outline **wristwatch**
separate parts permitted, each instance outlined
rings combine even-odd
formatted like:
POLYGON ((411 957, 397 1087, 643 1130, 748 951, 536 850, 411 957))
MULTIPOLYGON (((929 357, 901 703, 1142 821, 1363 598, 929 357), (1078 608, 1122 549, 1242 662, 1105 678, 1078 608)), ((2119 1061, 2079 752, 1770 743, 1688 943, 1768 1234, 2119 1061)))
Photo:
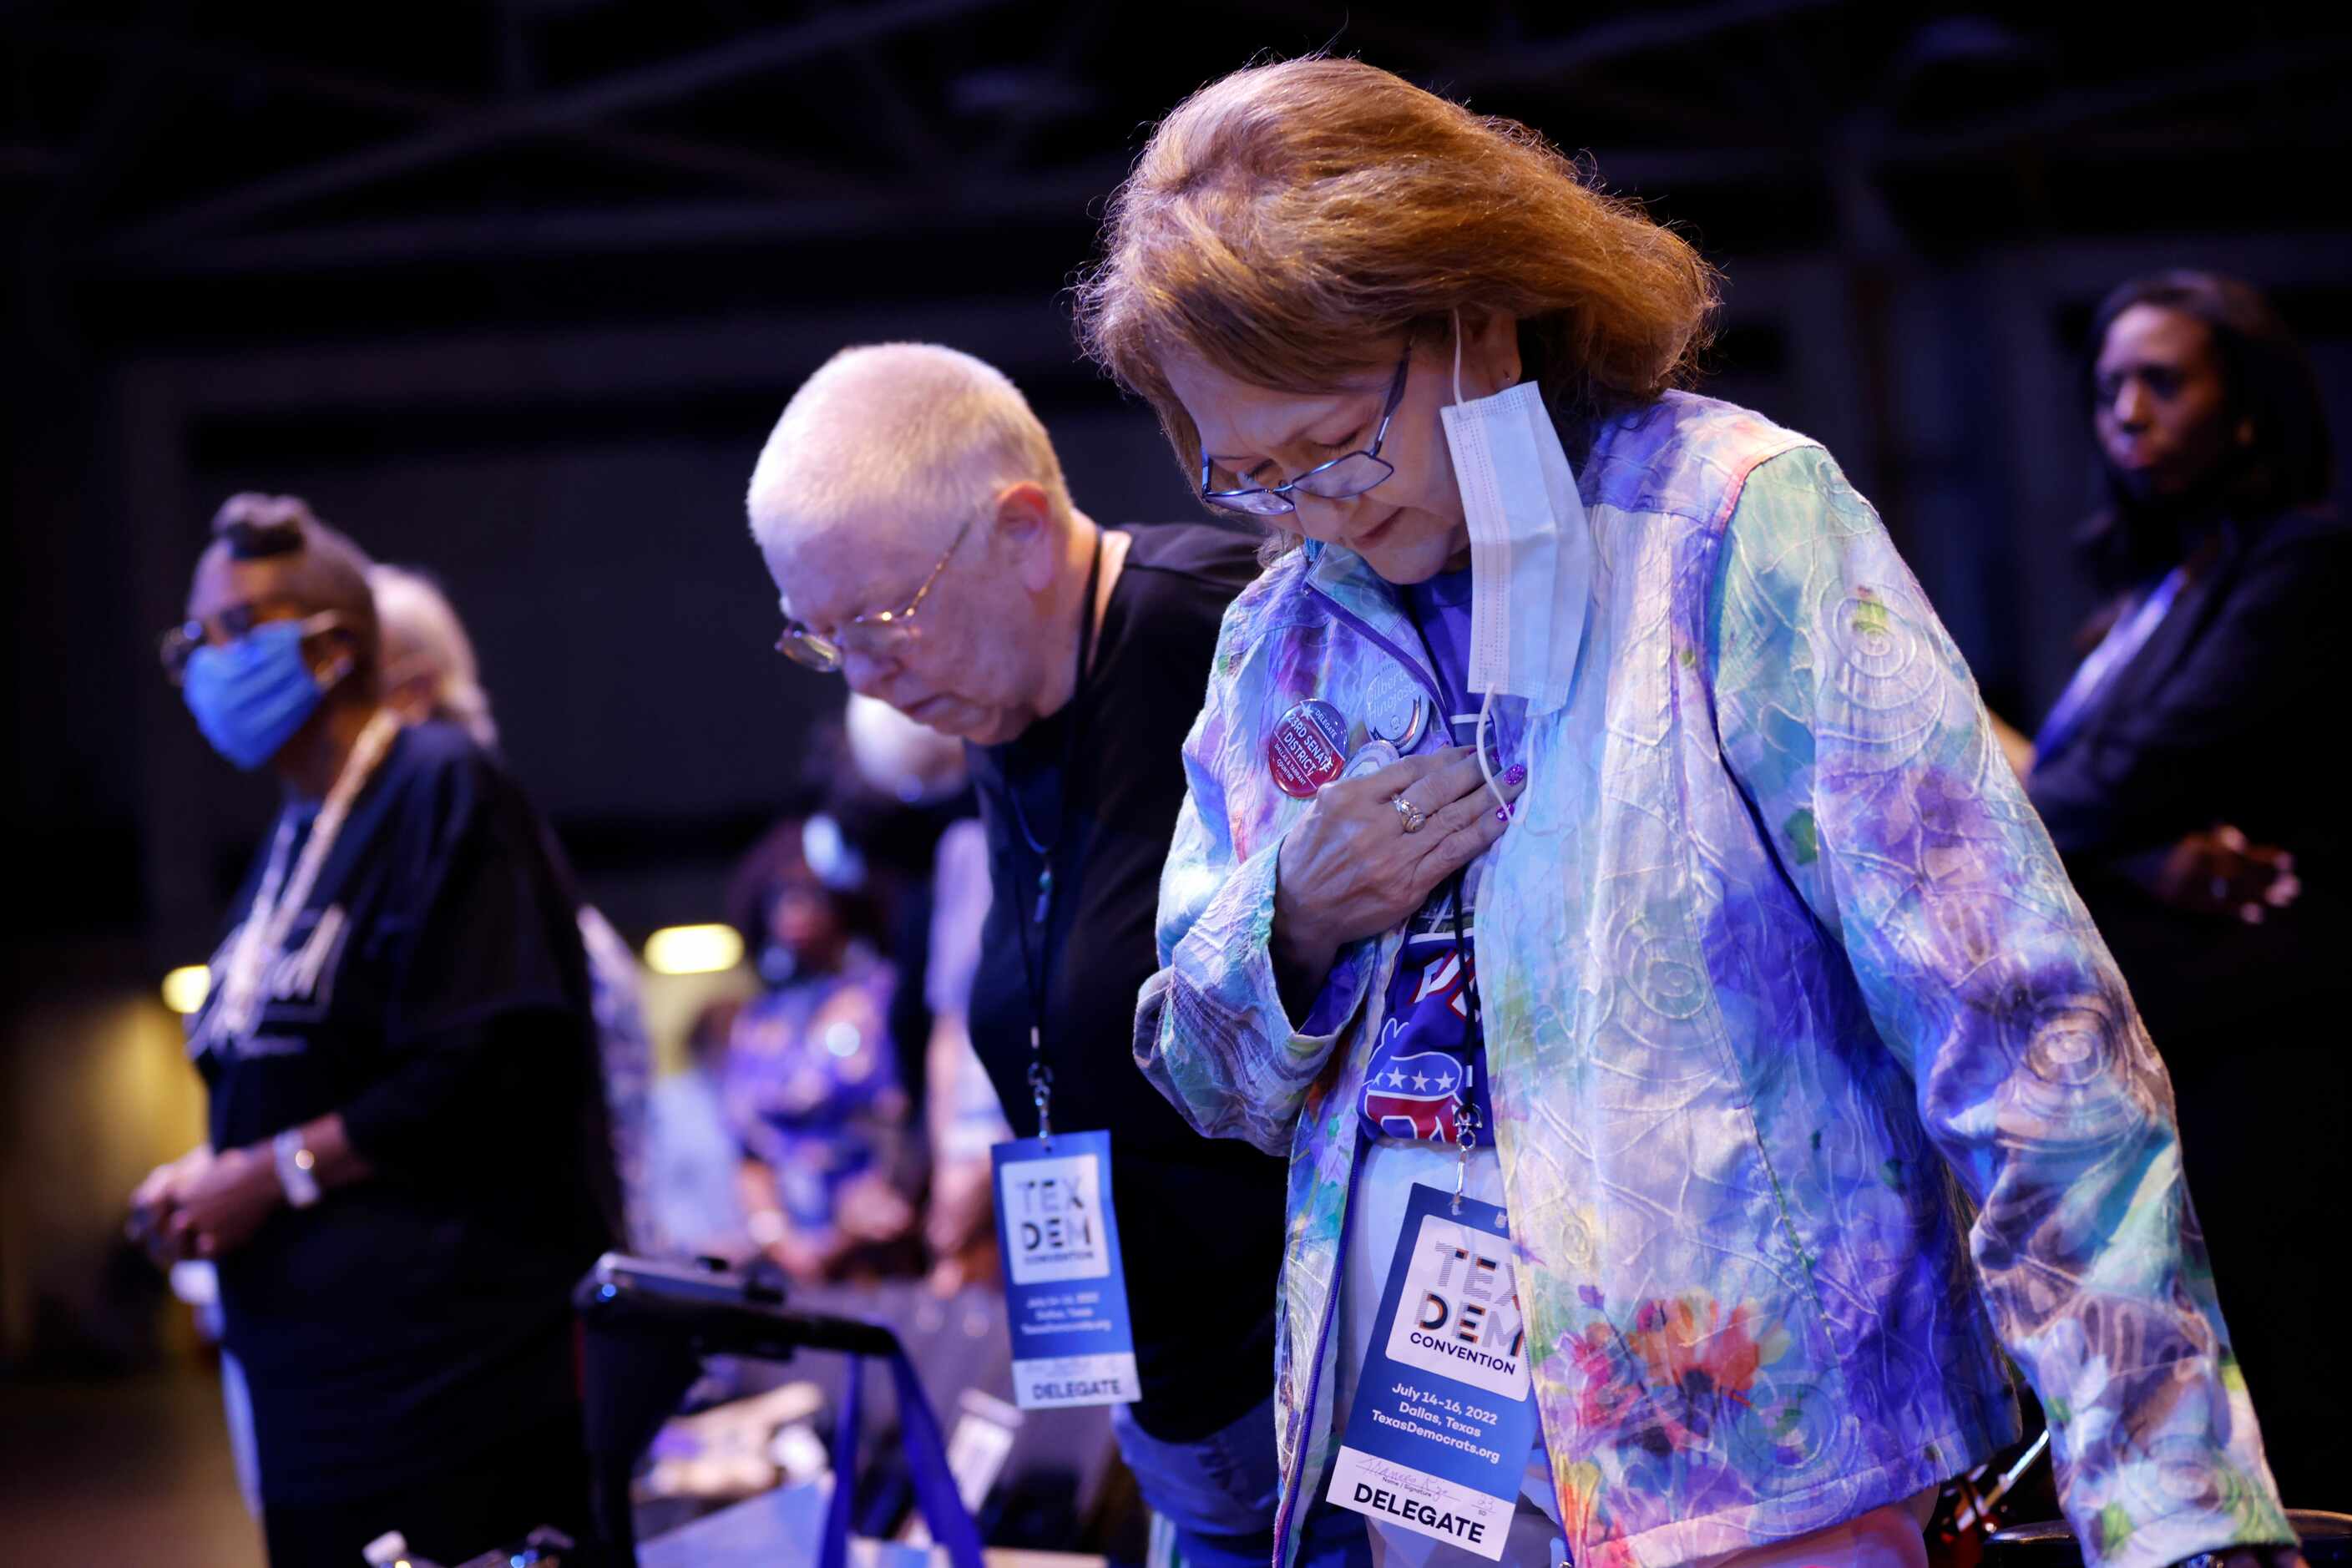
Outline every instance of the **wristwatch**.
POLYGON ((289 1205, 297 1209, 310 1207, 320 1200, 322 1191, 315 1173, 315 1155, 307 1148, 302 1129, 298 1125, 278 1132, 271 1142, 276 1173, 289 1205))

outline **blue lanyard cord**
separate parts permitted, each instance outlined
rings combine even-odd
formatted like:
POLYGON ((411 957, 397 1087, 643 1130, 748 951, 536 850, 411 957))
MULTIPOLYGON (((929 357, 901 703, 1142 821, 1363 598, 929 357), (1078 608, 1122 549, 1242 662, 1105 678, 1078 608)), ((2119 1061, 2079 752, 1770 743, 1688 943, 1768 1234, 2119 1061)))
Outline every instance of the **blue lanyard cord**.
POLYGON ((1103 550, 1103 532, 1098 527, 1080 613, 1077 660, 1056 781, 1052 837, 1042 841, 1032 832, 1020 800, 1018 785, 1009 773, 1004 775, 1006 801, 1024 844, 1039 861, 1036 901, 1032 920, 1024 920, 1018 905, 1013 910, 1031 1017, 1027 1080, 1037 1114, 1040 1139, 1050 1147, 1052 1070, 1043 1058, 1042 1034, 1054 954, 1047 943, 1057 889, 1053 875, 1052 856, 1061 846, 1069 816, 1072 778, 1085 721, 1084 699, 1097 633, 1096 608, 1103 550), (1034 921, 1040 930, 1034 955, 1029 929, 1034 921))
POLYGON ((1454 1109, 1458 1158, 1456 1184, 1453 1199, 1453 1213, 1459 1215, 1466 1180, 1467 1161, 1477 1139, 1478 1117, 1471 1093, 1470 1075, 1476 1068, 1483 1034, 1480 1002, 1465 921, 1465 909, 1469 896, 1468 867, 1454 873, 1454 920, 1457 961, 1461 964, 1465 1006, 1462 1068, 1456 1079, 1454 1109))
POLYGON ((2186 564, 2174 567, 2132 613, 2119 619, 2077 669, 2033 739, 2037 757, 2052 754, 2078 731, 2098 699, 2114 679, 2143 648, 2163 621, 2186 580, 2186 564))

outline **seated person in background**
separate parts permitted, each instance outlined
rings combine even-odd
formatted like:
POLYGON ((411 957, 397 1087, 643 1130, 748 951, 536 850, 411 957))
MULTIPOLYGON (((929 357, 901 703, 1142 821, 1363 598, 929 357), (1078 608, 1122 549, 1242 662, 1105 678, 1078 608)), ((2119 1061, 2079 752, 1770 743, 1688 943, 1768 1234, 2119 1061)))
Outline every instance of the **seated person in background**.
POLYGON ((729 900, 730 915, 754 954, 762 991, 738 1014, 720 1079, 728 1122, 744 1153, 740 1186, 751 1239, 791 1279, 806 1283, 910 1270, 917 1215, 898 1187, 910 1110, 885 1028, 895 977, 869 943, 870 919, 856 893, 863 872, 828 816, 783 821, 755 847, 737 874, 729 900))
MULTIPOLYGON (((962 743, 915 722, 879 700, 853 692, 845 704, 845 729, 851 756, 864 783, 906 807, 953 813, 929 847, 929 894, 919 901, 928 925, 920 947, 924 1010, 929 1019, 920 1101, 929 1149, 930 1178, 923 1226, 933 1290, 945 1296, 970 1283, 995 1284, 997 1273, 990 1148, 1012 1135, 994 1090, 971 1041, 968 1009, 991 893, 985 833, 976 815, 962 743)), ((908 953, 897 952, 901 973, 912 973, 908 953)))
POLYGON ((687 1039, 687 1066, 654 1082, 649 1096, 646 1148, 648 1200, 652 1226, 667 1252, 684 1257, 708 1257, 738 1263, 756 1251, 748 1236, 738 1183, 741 1155, 726 1121, 721 1085, 729 1044, 741 1003, 730 999, 708 1003, 697 1015, 687 1039))
POLYGON ((2333 1507, 2352 1469, 2342 1410, 2352 1391, 2352 1354, 2310 1261, 2339 1232, 2341 1195, 2352 1187, 2352 1149, 2341 1133, 2352 1096, 2340 1010, 2341 956, 2352 933, 2341 784, 2309 752, 2314 718, 2332 712, 2352 637, 2340 601, 2352 563, 2352 532, 2329 507, 2333 459, 2312 365, 2269 302, 2248 284, 2210 274, 2174 271, 2123 284, 2096 311, 2087 390, 2109 500, 2083 535, 2108 599, 2085 632, 2094 647, 2046 720, 2023 761, 2028 791, 2121 970, 2176 1086, 2185 1162, 2238 1356, 2262 1416, 2270 1461, 2289 1504, 2333 1507))
POLYGON ((272 1568, 345 1567, 374 1536, 396 1528, 430 1558, 457 1563, 544 1523, 583 1530, 587 1492, 569 1292, 613 1236, 617 1213, 574 898, 540 818, 490 755, 450 724, 402 725, 383 702, 378 622, 362 552, 294 498, 240 494, 222 507, 191 585, 185 623, 165 637, 164 661, 205 738, 236 766, 275 773, 285 798, 214 959, 206 1003, 189 1021, 189 1054, 209 1088, 209 1144, 151 1174, 133 1195, 133 1223, 160 1258, 216 1259, 226 1339, 249 1384, 272 1568))
MULTIPOLYGON (((499 738, 470 639, 452 604, 432 579, 420 571, 378 563, 368 569, 382 636, 384 704, 409 723, 438 719, 457 725, 485 749, 496 750, 499 738)), ((651 1222, 645 1168, 646 1097, 653 1067, 652 1045, 643 1017, 639 973, 635 953, 594 906, 582 902, 576 915, 587 958, 615 1165, 621 1182, 627 1245, 644 1252, 664 1249, 651 1222)))

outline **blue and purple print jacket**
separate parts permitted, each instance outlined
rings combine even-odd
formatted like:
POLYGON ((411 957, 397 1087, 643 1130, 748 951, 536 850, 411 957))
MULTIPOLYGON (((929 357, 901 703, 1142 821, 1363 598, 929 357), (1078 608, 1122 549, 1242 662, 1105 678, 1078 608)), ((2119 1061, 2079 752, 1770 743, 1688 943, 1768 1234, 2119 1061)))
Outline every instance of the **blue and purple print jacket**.
MULTIPOLYGON (((1496 1131, 1534 1353, 1536 1396, 1573 1556, 1581 1568, 1673 1568, 1811 1531, 1920 1491, 1985 1458, 2019 1431, 2003 1346, 2031 1377, 2052 1419, 2063 1499, 2092 1560, 2106 1568, 2152 1568, 2231 1543, 2290 1542, 2182 1182, 2168 1082, 2105 950, 1994 741, 1969 674, 1873 511, 1820 446, 1738 407, 1678 393, 1601 427, 1579 479, 1597 552, 1586 626, 1567 706, 1528 722, 1528 790, 1486 868, 1478 950, 1496 1131)), ((1286 1016, 1268 952, 1279 845, 1307 805, 1274 786, 1264 743, 1286 709, 1318 696, 1354 721, 1434 682, 1394 595, 1349 551, 1313 546, 1280 560, 1232 605, 1185 761, 1191 788, 1161 885, 1159 972, 1142 993, 1136 1052, 1144 1069, 1203 1134, 1240 1137, 1292 1160, 1277 1387, 1284 1563, 1295 1557, 1303 1497, 1331 1455, 1330 1373, 1361 1083, 1399 932, 1348 948, 1307 1020, 1286 1016)))

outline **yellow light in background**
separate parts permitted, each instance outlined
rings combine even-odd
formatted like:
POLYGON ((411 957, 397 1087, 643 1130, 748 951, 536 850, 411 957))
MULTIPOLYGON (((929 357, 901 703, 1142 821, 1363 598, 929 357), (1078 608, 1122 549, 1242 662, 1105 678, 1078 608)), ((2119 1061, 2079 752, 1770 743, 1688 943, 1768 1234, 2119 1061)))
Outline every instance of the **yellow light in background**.
POLYGON ((743 943, 736 929, 725 924, 700 924, 663 928, 653 932, 645 945, 644 955, 647 966, 656 973, 672 975, 716 973, 733 968, 742 958, 743 943))
POLYGON ((192 1016, 201 1008, 208 994, 209 978, 205 965, 188 965, 173 969, 163 978, 161 987, 162 997, 167 1007, 176 1014, 192 1016))

